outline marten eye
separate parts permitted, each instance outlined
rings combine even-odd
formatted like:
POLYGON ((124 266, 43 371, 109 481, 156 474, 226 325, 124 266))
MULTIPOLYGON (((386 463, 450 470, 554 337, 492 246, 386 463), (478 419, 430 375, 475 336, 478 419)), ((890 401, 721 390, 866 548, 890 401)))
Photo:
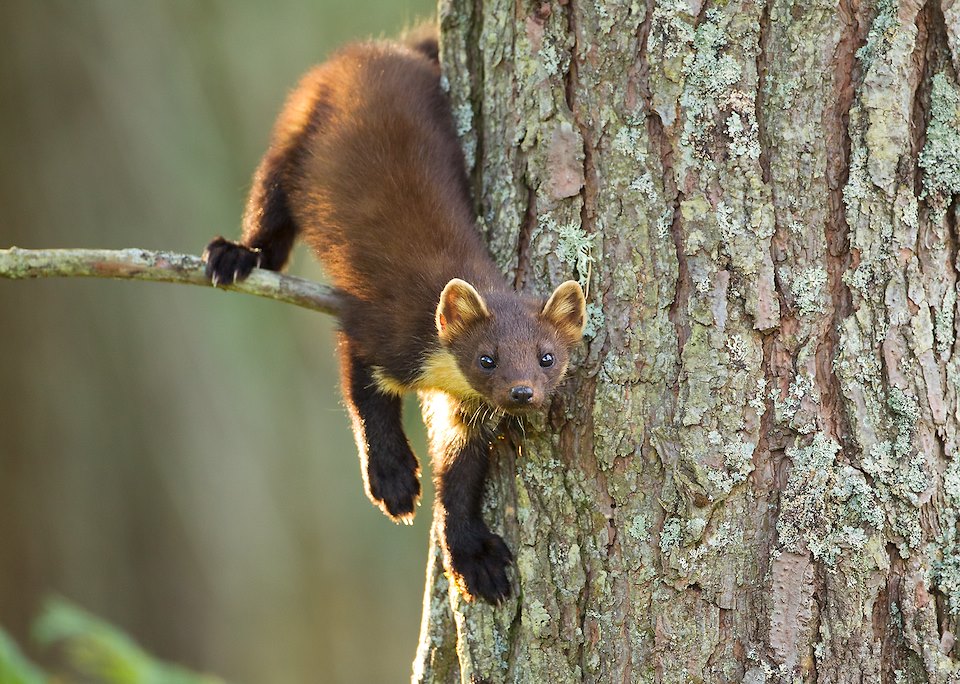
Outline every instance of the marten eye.
POLYGON ((551 367, 554 363, 554 356, 550 353, 546 353, 539 359, 540 366, 546 368, 551 367))
POLYGON ((482 368, 488 370, 494 369, 496 366, 496 362, 490 355, 484 355, 479 358, 479 363, 482 368))

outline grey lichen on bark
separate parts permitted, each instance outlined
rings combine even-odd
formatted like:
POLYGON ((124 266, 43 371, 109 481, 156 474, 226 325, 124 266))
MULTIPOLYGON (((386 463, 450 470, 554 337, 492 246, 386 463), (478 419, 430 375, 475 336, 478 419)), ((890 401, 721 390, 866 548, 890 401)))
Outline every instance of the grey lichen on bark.
POLYGON ((954 0, 901 0, 543 3, 441 2, 444 71, 472 168, 478 212, 496 259, 520 288, 541 293, 570 276, 589 286, 590 330, 575 370, 543 419, 499 443, 487 501, 488 520, 516 553, 515 595, 502 606, 466 605, 450 592, 434 552, 415 680, 424 682, 953 681, 960 675, 954 645, 960 611, 960 507, 957 200, 960 184, 960 99, 957 78, 960 10, 954 0))

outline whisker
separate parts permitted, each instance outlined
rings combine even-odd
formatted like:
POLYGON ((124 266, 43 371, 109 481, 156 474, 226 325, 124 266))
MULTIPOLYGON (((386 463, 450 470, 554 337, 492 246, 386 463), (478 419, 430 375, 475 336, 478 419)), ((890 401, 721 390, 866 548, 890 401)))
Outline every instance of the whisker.
POLYGON ((469 423, 471 427, 476 427, 478 423, 477 422, 480 413, 483 409, 484 405, 480 403, 473 412, 470 418, 469 423))

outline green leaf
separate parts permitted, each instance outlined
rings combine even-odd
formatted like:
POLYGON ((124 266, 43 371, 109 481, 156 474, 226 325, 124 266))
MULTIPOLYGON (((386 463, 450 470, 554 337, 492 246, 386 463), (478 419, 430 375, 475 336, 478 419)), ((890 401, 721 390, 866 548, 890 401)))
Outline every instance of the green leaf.
POLYGON ((94 682, 106 684, 223 684, 222 680, 211 676, 194 674, 183 668, 156 660, 142 649, 130 637, 106 622, 86 612, 65 600, 57 598, 49 600, 42 614, 34 626, 34 636, 42 645, 63 647, 69 664, 79 675, 94 682))
POLYGON ((44 684, 48 681, 45 674, 25 657, 13 640, 4 632, 0 629, 0 684, 44 684))

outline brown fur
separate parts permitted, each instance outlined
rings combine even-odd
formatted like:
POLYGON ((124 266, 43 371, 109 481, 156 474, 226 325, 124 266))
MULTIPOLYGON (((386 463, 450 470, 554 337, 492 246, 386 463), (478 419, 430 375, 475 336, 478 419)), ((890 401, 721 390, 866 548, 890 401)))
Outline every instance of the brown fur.
POLYGON ((399 394, 412 390, 443 393, 450 399, 430 414, 448 427, 431 431, 446 563, 465 595, 499 600, 510 590, 504 569, 511 556, 502 541, 488 530, 479 515, 490 433, 489 424, 478 424, 474 418, 541 407, 565 373, 571 347, 579 341, 586 317, 581 286, 568 280, 547 301, 518 294, 508 287, 483 245, 474 220, 463 160, 446 97, 440 86, 435 42, 420 33, 412 47, 376 41, 349 46, 306 75, 288 100, 276 124, 271 146, 256 172, 244 220, 242 243, 217 238, 207 247, 207 272, 216 283, 243 279, 255 265, 282 269, 297 235, 310 245, 344 298, 341 316, 341 365, 345 399, 352 418, 368 496, 396 521, 410 521, 419 495, 419 466, 402 431, 399 394))
POLYGON ((306 240, 320 257, 335 285, 353 299, 341 322, 360 355, 404 382, 413 380, 426 347, 436 343, 434 312, 440 292, 450 279, 460 277, 483 289, 504 290, 503 281, 483 248, 470 211, 462 155, 453 132, 444 94, 439 87, 437 67, 419 54, 397 45, 367 44, 351 47, 306 77, 329 84, 324 101, 325 120, 317 126, 319 134, 309 137, 302 164, 288 176, 291 211, 306 240))

